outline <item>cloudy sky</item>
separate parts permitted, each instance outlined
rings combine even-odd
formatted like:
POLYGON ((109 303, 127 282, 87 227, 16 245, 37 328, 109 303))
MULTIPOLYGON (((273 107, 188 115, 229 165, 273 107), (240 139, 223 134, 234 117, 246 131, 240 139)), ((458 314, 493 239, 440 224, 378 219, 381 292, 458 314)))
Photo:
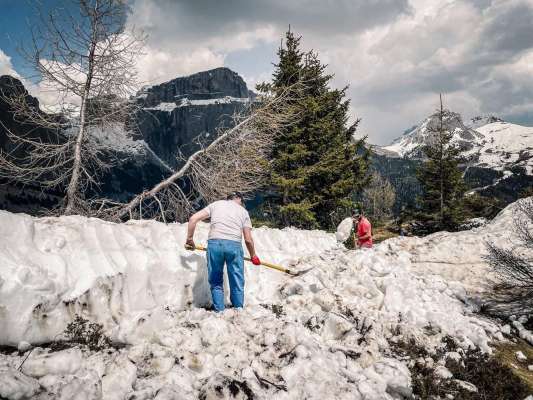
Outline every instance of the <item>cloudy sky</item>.
MULTIPOLYGON (((333 85, 337 87, 349 86, 348 95, 351 100, 352 115, 362 119, 358 134, 366 134, 373 143, 386 144, 436 109, 439 91, 444 93, 446 105, 466 118, 482 114, 494 114, 516 123, 533 125, 533 0, 131 0, 132 12, 127 24, 144 30, 149 36, 145 53, 139 60, 140 78, 147 83, 159 83, 178 76, 220 66, 228 66, 242 75, 252 88, 255 83, 269 79, 281 39, 290 24, 292 30, 302 36, 303 49, 317 51, 335 77, 333 85)), ((17 0, 0 0, 0 74, 17 72, 24 73, 24 67, 15 50, 15 43, 27 35, 27 21, 31 21, 31 8, 17 0)), ((53 8, 61 0, 48 0, 43 3, 53 8)))

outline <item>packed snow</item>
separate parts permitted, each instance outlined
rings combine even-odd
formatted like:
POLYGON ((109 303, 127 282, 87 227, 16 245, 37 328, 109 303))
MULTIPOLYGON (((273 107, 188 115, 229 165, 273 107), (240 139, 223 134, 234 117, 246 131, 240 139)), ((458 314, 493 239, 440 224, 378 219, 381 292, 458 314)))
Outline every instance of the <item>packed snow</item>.
MULTIPOLYGON (((246 307, 242 310, 228 309, 221 315, 208 310, 210 299, 206 275, 205 254, 185 250, 186 225, 143 221, 115 224, 78 216, 39 218, 0 211, 0 344, 18 346, 19 350, 0 356, 0 396, 9 399, 36 398, 120 399, 181 399, 248 398, 301 399, 399 399, 412 394, 411 377, 405 361, 391 354, 390 343, 411 337, 430 350, 438 346, 444 336, 449 335, 463 348, 476 347, 491 353, 491 342, 501 340, 506 329, 476 314, 476 297, 491 277, 482 259, 484 239, 504 242, 512 220, 513 204, 492 222, 471 231, 435 234, 424 238, 395 238, 365 250, 346 250, 332 233, 258 227, 253 232, 260 258, 308 273, 292 277, 264 267, 246 266, 246 307), (63 330, 76 314, 102 324, 107 335, 115 342, 126 346, 97 352, 77 347, 51 352, 46 343, 61 339, 63 330), (29 344, 42 346, 29 350, 29 344)), ((197 243, 205 243, 208 225, 199 225, 197 243)), ((450 373, 444 368, 439 369, 443 377, 450 373)))
POLYGON ((221 98, 209 99, 192 99, 184 98, 180 99, 179 107, 192 106, 201 106, 217 104, 243 103, 248 103, 252 100, 249 97, 243 98, 229 96, 225 96, 221 98))
POLYGON ((157 105, 152 107, 146 107, 143 109, 148 110, 154 110, 167 112, 171 112, 176 108, 178 107, 176 103, 172 102, 162 102, 157 105))

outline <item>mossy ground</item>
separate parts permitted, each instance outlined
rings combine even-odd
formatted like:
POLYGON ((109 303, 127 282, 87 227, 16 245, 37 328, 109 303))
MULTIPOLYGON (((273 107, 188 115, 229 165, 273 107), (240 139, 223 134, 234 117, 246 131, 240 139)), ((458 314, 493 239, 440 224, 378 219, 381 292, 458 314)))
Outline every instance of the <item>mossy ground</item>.
POLYGON ((503 343, 496 346, 495 351, 495 356, 502 364, 506 366, 527 385, 532 394, 533 392, 533 371, 528 371, 528 365, 533 365, 533 346, 521 339, 516 339, 516 343, 512 342, 503 343), (528 360, 525 362, 519 362, 516 357, 516 352, 521 350, 528 360))

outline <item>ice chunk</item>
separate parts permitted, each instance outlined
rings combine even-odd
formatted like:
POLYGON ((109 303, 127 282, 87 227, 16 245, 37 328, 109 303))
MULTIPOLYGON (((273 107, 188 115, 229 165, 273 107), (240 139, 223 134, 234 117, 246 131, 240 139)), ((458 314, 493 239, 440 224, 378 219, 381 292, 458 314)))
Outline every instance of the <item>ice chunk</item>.
POLYGON ((348 217, 341 221, 341 223, 337 226, 336 233, 336 237, 337 241, 341 242, 345 242, 350 236, 351 231, 353 227, 353 221, 351 217, 348 217))
POLYGON ((442 366, 437 366, 435 369, 435 374, 441 378, 445 379, 449 379, 453 377, 453 375, 446 367, 442 366))
POLYGON ((470 392, 477 393, 478 391, 477 387, 474 385, 472 383, 457 379, 454 379, 453 382, 454 382, 459 386, 464 389, 470 392))
POLYGON ((117 400, 126 398, 128 393, 132 392, 137 374, 137 369, 133 363, 128 360, 126 356, 122 354, 106 367, 106 373, 102 380, 102 390, 103 398, 113 400, 117 400))
POLYGON ((40 386, 37 380, 27 376, 16 370, 11 368, 4 370, 0 370, 0 397, 10 400, 28 399, 38 392, 40 386))
POLYGON ((42 377, 46 375, 63 375, 74 374, 80 367, 82 363, 82 356, 81 351, 77 348, 49 353, 37 353, 34 351, 28 358, 23 365, 22 370, 25 374, 35 377, 42 377))

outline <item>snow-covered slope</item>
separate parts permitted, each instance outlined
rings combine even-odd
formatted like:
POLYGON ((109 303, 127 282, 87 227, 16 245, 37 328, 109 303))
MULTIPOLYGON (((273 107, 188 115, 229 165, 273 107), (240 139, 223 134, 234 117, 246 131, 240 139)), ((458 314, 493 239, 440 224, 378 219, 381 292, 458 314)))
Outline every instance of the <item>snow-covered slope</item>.
MULTIPOLYGON (((203 253, 183 250, 186 226, 142 221, 119 225, 75 216, 39 219, 20 214, 0 213, 0 344, 17 345, 25 352, 26 342, 41 343, 57 339, 76 313, 103 324, 107 335, 128 345, 120 350, 93 352, 76 348, 53 353, 36 348, 19 372, 17 368, 27 354, 0 355, 0 396, 12 399, 25 397, 68 398, 77 392, 80 399, 102 398, 107 399, 186 399, 244 397, 249 389, 257 399, 397 399, 411 394, 411 378, 405 360, 393 357, 389 343, 411 337, 429 349, 436 347, 445 335, 451 335, 461 347, 475 346, 490 352, 489 341, 503 339, 499 326, 473 313, 477 306, 469 294, 478 295, 490 277, 482 259, 484 239, 503 242, 509 231, 514 206, 508 207, 491 225, 466 232, 437 234, 424 238, 399 238, 387 241, 370 250, 349 251, 337 243, 334 235, 319 231, 254 229, 259 256, 265 260, 309 271, 295 279, 262 267, 246 265, 246 308, 240 311, 229 309, 219 315, 201 308, 210 302, 203 253)), ((198 243, 205 242, 207 226, 199 226, 198 243)))
MULTIPOLYGON (((519 167, 525 168, 527 174, 533 174, 533 128, 505 122, 495 117, 475 118, 470 125, 465 125, 458 113, 449 112, 444 121, 447 130, 454 133, 452 142, 461 149, 461 153, 467 165, 489 168, 504 171, 519 167)), ((438 122, 436 115, 432 115, 421 124, 394 141, 391 145, 383 147, 386 151, 394 153, 402 157, 413 158, 423 158, 421 147, 429 143, 432 136, 432 129, 436 129, 438 122)))
POLYGON ((467 156, 471 155, 476 164, 481 167, 486 167, 498 170, 504 170, 518 166, 525 168, 528 175, 533 174, 533 127, 529 127, 503 122, 496 122, 477 128, 477 131, 485 138, 479 143, 478 148, 465 153, 467 156))

